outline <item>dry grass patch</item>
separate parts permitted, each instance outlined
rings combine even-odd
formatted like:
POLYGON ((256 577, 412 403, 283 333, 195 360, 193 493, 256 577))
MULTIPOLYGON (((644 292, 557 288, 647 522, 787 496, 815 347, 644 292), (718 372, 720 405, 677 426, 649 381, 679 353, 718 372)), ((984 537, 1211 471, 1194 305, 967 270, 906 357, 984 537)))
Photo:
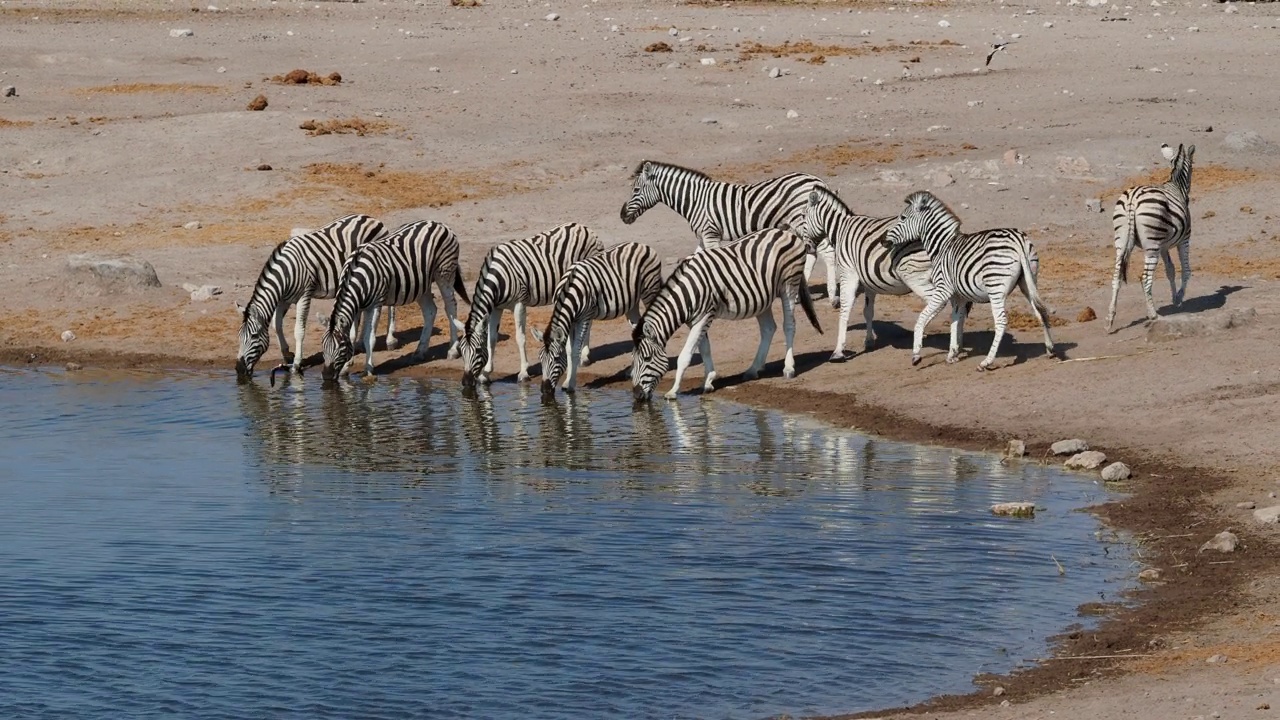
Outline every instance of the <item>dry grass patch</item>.
MULTIPOLYGON (((1211 193, 1255 182, 1275 181, 1280 178, 1271 173, 1212 164, 1193 168, 1192 181, 1192 193, 1193 197, 1199 192, 1211 193)), ((1120 185, 1106 188, 1100 194, 1104 200, 1117 197, 1126 189, 1140 185, 1161 185, 1170 179, 1170 168, 1161 167, 1145 173, 1127 178, 1120 185)))
POLYGON ((154 93, 158 94, 169 93, 174 94, 197 93, 217 93, 227 89, 222 86, 216 85, 179 83, 128 83, 86 87, 71 89, 71 93, 79 96, 106 95, 120 95, 154 93))
POLYGON ((874 141, 854 141, 832 146, 821 146, 799 151, 778 159, 725 167, 712 174, 717 180, 745 183, 759 181, 776 174, 795 170, 834 173, 837 169, 850 166, 861 167, 892 163, 901 159, 934 157, 951 153, 922 146, 907 148, 900 142, 885 143, 874 141))
POLYGON ((342 83, 342 75, 336 71, 324 76, 304 69, 295 69, 283 75, 278 75, 265 79, 279 84, 294 85, 323 85, 330 86, 342 83))
POLYGON ((0 7, 0 18, 23 21, 78 22, 93 20, 173 20, 189 18, 193 13, 189 10, 141 8, 124 1, 113 6, 90 8, 64 7, 0 7))
MULTIPOLYGON (((1025 331, 1041 329, 1041 325, 1030 312, 1011 308, 1007 310, 1008 325, 1009 329, 1025 331)), ((1070 324, 1070 320, 1054 315, 1047 317, 1050 327, 1057 327, 1070 324)))
POLYGON ((33 126, 35 122, 22 120, 10 120, 0 117, 0 129, 21 128, 25 128, 33 126))
POLYGON ((496 180, 485 172, 444 170, 426 172, 390 169, 382 165, 368 168, 362 164, 315 163, 304 168, 303 183, 311 187, 307 193, 345 191, 363 203, 363 211, 373 213, 382 211, 423 207, 441 207, 465 200, 474 200, 525 191, 529 189, 511 182, 496 180))
POLYGON ((1280 258, 1272 257, 1245 257, 1222 253, 1214 253, 1197 260, 1197 252, 1193 248, 1192 263, 1193 271, 1234 278, 1259 277, 1273 280, 1280 279, 1280 258))
POLYGON ((1225 656, 1228 664, 1240 668, 1253 670, 1272 667, 1280 663, 1280 637, 1272 636, 1253 643, 1227 643, 1205 646, 1186 646, 1162 653, 1155 657, 1135 659, 1130 667, 1139 672, 1154 674, 1162 674, 1183 669, 1192 666, 1203 666, 1208 658, 1218 655, 1225 656))
POLYGON ((807 40, 801 40, 796 42, 786 41, 779 45, 767 45, 752 41, 744 44, 739 48, 740 60, 749 60, 762 56, 778 58, 806 55, 811 56, 807 61, 813 64, 823 64, 827 57, 845 56, 850 57, 884 53, 913 51, 925 47, 940 47, 957 45, 953 42, 945 40, 938 43, 923 41, 914 41, 906 45, 900 44, 877 45, 868 43, 854 46, 832 45, 819 45, 807 40))
POLYGON ((332 134, 354 134, 361 136, 372 134, 383 134, 402 129, 401 127, 379 119, 369 120, 358 117, 353 117, 342 119, 318 120, 307 120, 298 125, 300 129, 306 130, 309 136, 320 136, 332 134))

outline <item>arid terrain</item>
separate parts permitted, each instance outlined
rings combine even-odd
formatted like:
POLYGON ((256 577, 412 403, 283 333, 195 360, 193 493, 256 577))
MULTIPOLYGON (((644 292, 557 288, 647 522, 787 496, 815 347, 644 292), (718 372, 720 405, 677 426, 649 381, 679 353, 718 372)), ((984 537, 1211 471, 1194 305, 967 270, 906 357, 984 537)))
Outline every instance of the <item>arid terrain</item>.
MULTIPOLYGON (((434 1, 204 0, 0 1, 0 85, 15 88, 0 104, 0 362, 219 368, 232 381, 238 315, 267 253, 295 227, 316 227, 350 211, 371 213, 392 227, 414 219, 441 219, 459 235, 469 283, 487 247, 571 220, 588 224, 607 242, 649 242, 669 265, 695 247, 687 223, 662 206, 628 226, 618 218, 634 166, 646 157, 698 168, 724 180, 753 181, 793 169, 822 175, 859 213, 894 216, 911 190, 931 189, 957 210, 968 229, 1010 225, 1026 230, 1041 253, 1040 281, 1066 363, 1046 357, 1021 296, 995 373, 974 372, 991 339, 989 309, 975 306, 965 341, 971 357, 947 366, 945 315, 931 324, 922 365, 910 367, 910 331, 922 303, 916 298, 879 298, 876 322, 881 345, 842 364, 828 364, 838 315, 821 299, 822 336, 799 319, 797 379, 781 379, 781 332, 762 380, 740 382, 756 344, 756 323, 718 323, 711 332, 725 397, 801 412, 887 436, 1001 451, 1009 438, 1027 442, 1030 462, 1056 462, 1047 445, 1076 436, 1133 467, 1129 499, 1098 509, 1107 522, 1138 540, 1144 567, 1161 573, 1094 631, 1064 634, 1053 658, 1015 677, 979 678, 974 695, 935 700, 908 712, 934 717, 1187 719, 1272 717, 1280 710, 1280 587, 1274 531, 1240 504, 1280 505, 1280 366, 1274 357, 1280 332, 1280 178, 1279 5, 1168 0, 1123 3, 943 0, 693 4, 606 0, 567 3, 491 0, 467 8, 434 1), (1196 315, 1205 333, 1174 339, 1148 338, 1138 274, 1123 290, 1115 335, 1084 311, 1106 315, 1114 256, 1110 209, 1123 186, 1168 179, 1160 144, 1194 144, 1192 281, 1184 307, 1174 311, 1161 269, 1154 290, 1162 315, 1196 315), (142 289, 67 270, 67 257, 75 253, 126 254, 152 263, 163 286, 142 289), (1241 538, 1235 553, 1199 552, 1202 543, 1228 527, 1241 538), (219 286, 222 294, 197 302, 183 284, 219 286), (1250 309, 1250 321, 1223 330, 1214 318, 1250 309), (992 42, 1012 43, 984 66, 992 42)), ((630 349, 625 322, 595 329, 598 362, 586 369, 596 383, 618 383, 630 349)), ((428 363, 411 364, 407 348, 377 355, 381 373, 458 376, 437 337, 428 363)), ((508 338, 497 349, 498 382, 515 382, 515 348, 508 338)), ((401 310, 401 338, 416 339, 421 316, 412 306, 401 310)), ((862 350, 861 299, 848 346, 862 350)), ((305 350, 318 353, 321 327, 312 319, 305 350)), ((685 388, 699 387, 702 369, 693 367, 685 388)))

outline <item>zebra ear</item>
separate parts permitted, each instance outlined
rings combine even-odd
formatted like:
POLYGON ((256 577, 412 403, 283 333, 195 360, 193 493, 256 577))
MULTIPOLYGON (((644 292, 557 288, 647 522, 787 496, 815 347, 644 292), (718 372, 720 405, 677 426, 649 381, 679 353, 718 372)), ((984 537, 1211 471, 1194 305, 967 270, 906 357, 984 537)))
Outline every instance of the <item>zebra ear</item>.
POLYGON ((1195 145, 1189 145, 1186 150, 1186 155, 1189 159, 1194 155, 1195 149, 1195 145))

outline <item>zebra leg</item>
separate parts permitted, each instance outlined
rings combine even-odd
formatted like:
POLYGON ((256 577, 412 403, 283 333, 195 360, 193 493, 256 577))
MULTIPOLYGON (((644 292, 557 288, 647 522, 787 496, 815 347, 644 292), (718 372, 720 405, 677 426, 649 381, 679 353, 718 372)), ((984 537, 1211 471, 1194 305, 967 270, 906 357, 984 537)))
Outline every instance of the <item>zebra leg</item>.
MULTIPOLYGON (((795 374, 794 344, 795 326, 794 308, 796 304, 785 291, 782 298, 782 317, 785 347, 783 376, 787 379, 794 378, 795 374)), ((772 314, 770 310, 770 319, 772 319, 772 314)))
POLYGON ((703 390, 704 394, 714 392, 714 381, 718 376, 714 366, 709 331, 710 319, 707 323, 699 337, 699 349, 704 369, 704 379, 703 390))
POLYGON ((461 356, 458 348, 457 309, 456 300, 453 289, 446 284, 438 283, 444 305, 449 335, 449 344, 445 359, 451 360, 461 356))
POLYGON ((837 275, 837 270, 835 261, 834 242, 827 248, 819 251, 827 272, 827 291, 830 298, 833 308, 840 308, 843 301, 843 296, 841 289, 840 281, 837 275))
POLYGON ((984 371, 990 369, 998 352, 999 346, 1007 328, 1006 295, 1001 291, 992 292, 988 290, 995 328, 992 343, 986 358, 979 364, 978 371, 984 371))
MULTIPOLYGON (((684 375, 691 361, 694 347, 700 343, 703 332, 709 321, 709 316, 707 316, 692 325, 687 340, 678 357, 676 371, 673 386, 664 396, 668 400, 676 398, 684 375)), ((705 355, 703 359, 705 365, 709 356, 705 355)))
POLYGON ((1117 246, 1116 255, 1116 259, 1113 271, 1112 286, 1112 294, 1106 322, 1106 333, 1113 333, 1113 325, 1116 312, 1121 283, 1121 269, 1124 258, 1125 249, 1117 246))
POLYGON ((289 345, 284 330, 284 323, 285 315, 288 309, 287 304, 283 303, 278 305, 274 314, 274 322, 276 332, 282 353, 282 364, 289 365, 293 360, 289 345))
POLYGON ((1177 307, 1181 301, 1175 279, 1175 271, 1169 249, 1161 250, 1161 256, 1166 273, 1167 278, 1170 285, 1171 295, 1171 302, 1173 306, 1177 307))
POLYGON ((951 365, 958 361, 962 352, 964 329, 964 323, 966 319, 968 310, 967 306, 958 297, 952 299, 951 334, 950 346, 946 362, 951 365))
POLYGON ((432 333, 437 312, 437 306, 432 293, 426 292, 419 299, 419 304, 423 317, 423 326, 417 346, 413 354, 415 360, 424 360, 428 354, 430 343, 430 338, 432 333))
POLYGON ((1174 299, 1174 305, 1179 307, 1185 299, 1186 292, 1192 272, 1190 264, 1189 237, 1180 242, 1178 246, 1178 252, 1181 269, 1181 286, 1174 299))
POLYGON ((1044 333, 1047 356, 1051 358, 1055 357, 1055 345, 1051 335, 1050 326, 1047 316, 1047 309, 1041 305, 1037 305, 1031 294, 1025 277, 1019 279, 1019 287, 1028 301, 1032 308, 1033 315, 1042 326, 1044 333))
POLYGON ((847 274, 842 278, 839 308, 840 312, 837 333, 836 345, 829 362, 844 362, 849 356, 845 351, 845 347, 849 317, 858 285, 858 281, 847 274))
POLYGON ((921 313, 914 328, 913 349, 911 365, 919 365, 924 330, 928 323, 935 318, 949 299, 941 293, 931 295, 924 309, 921 313))
MULTIPOLYGON (((876 337, 873 325, 875 302, 876 294, 864 288, 865 301, 864 299, 864 312, 863 312, 865 328, 864 352, 868 352, 875 347, 876 337)), ((850 301, 852 304, 852 296, 850 301)))
POLYGON ((365 377, 372 377, 374 368, 373 358, 376 333, 380 307, 376 304, 363 313, 364 324, 363 328, 365 353, 365 377))
POLYGON ((487 319, 488 323, 486 339, 487 340, 488 356, 483 371, 482 381, 489 384, 492 373, 499 327, 502 311, 495 308, 489 315, 487 319))
MULTIPOLYGON (((768 349, 777 326, 772 313, 771 305, 757 317, 760 335, 760 341, 754 361, 743 375, 748 380, 753 380, 757 378, 767 358, 768 349)), ((786 313, 787 295, 784 291, 782 300, 784 307, 784 318, 786 313)))
POLYGON ((528 361, 526 350, 527 316, 527 310, 524 303, 518 303, 512 308, 515 321, 515 338, 519 356, 520 368, 517 379, 522 382, 529 380, 528 361))
MULTIPOLYGON (((579 365, 578 361, 581 356, 581 349, 584 344, 583 338, 588 330, 584 325, 586 321, 578 323, 570 329, 569 343, 565 355, 566 366, 565 371, 566 376, 563 385, 566 392, 575 392, 577 371, 579 365)), ((547 369, 543 368, 544 377, 547 369)))
POLYGON ((397 349, 401 346, 396 334, 396 323, 395 308, 389 305, 387 309, 388 321, 388 326, 385 338, 385 347, 388 351, 397 349))
POLYGON ((1154 321, 1158 315, 1153 299, 1152 288, 1155 268, 1158 261, 1158 251, 1152 250, 1145 253, 1144 264, 1144 270, 1142 278, 1143 289, 1147 306, 1147 312, 1148 322, 1154 321))
POLYGON ((592 363, 589 356, 590 350, 589 342, 592 325, 592 320, 586 320, 581 330, 581 336, 579 344, 580 360, 580 365, 586 366, 592 363))
POLYGON ((310 294, 305 294, 299 299, 295 313, 295 346, 292 367, 292 371, 301 374, 301 365, 303 357, 303 342, 305 334, 306 322, 309 312, 311 298, 310 294))

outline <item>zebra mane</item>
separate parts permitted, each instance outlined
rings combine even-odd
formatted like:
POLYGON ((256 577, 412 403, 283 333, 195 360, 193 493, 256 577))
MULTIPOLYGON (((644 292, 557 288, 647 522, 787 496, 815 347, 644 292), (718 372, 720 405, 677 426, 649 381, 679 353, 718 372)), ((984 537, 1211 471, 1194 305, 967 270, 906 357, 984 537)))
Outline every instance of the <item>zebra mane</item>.
POLYGON ((245 305, 242 315, 242 322, 247 322, 250 316, 250 311, 258 304, 267 300, 263 296, 263 290, 264 286, 262 273, 264 273, 282 253, 283 249, 292 239, 292 238, 279 242, 273 249, 264 265, 257 282, 255 284, 248 301, 245 305))
POLYGON ((1195 146, 1185 147, 1180 144, 1176 155, 1172 162, 1172 167, 1169 182, 1180 186, 1185 184, 1189 187, 1195 146))
POLYGON ((841 198, 836 193, 826 186, 818 185, 811 189, 811 194, 817 194, 820 199, 825 199, 832 203, 839 209, 850 215, 855 214, 841 198))
POLYGON ((912 208, 919 206, 921 212, 942 212, 954 218, 959 219, 958 215, 944 202, 936 196, 927 191, 916 191, 906 198, 905 203, 912 208))
POLYGON ((670 163, 650 160, 642 160, 636 167, 631 176, 632 180, 636 179, 641 173, 646 165, 666 169, 679 171, 708 181, 713 180, 710 176, 701 171, 670 163))

